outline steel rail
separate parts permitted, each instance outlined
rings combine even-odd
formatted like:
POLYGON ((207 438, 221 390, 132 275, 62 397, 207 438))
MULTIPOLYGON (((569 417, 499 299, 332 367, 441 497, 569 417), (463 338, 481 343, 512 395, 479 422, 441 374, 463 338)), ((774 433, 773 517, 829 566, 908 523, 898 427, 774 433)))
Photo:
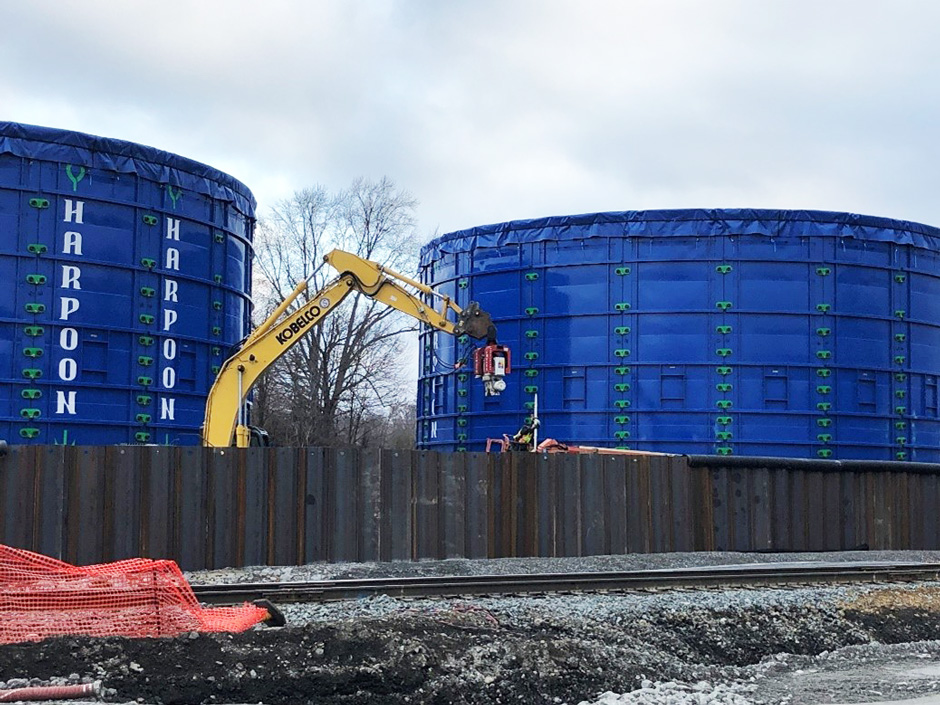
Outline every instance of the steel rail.
POLYGON ((471 596, 511 594, 638 591, 726 587, 733 588, 802 584, 940 581, 940 563, 794 563, 750 564, 672 569, 601 572, 401 577, 326 580, 305 582, 240 583, 192 586, 199 601, 211 604, 232 604, 245 601, 268 600, 273 603, 320 602, 360 599, 381 595, 406 598, 471 596))

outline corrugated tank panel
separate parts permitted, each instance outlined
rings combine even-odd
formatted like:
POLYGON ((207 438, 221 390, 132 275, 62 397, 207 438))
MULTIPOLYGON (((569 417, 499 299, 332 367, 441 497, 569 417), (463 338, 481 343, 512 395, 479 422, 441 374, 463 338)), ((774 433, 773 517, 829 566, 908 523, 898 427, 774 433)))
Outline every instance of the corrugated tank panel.
POLYGON ((438 333, 422 332, 418 441, 423 448, 481 450, 487 438, 515 432, 538 396, 541 435, 572 443, 668 452, 940 461, 940 416, 936 377, 940 366, 940 230, 920 224, 847 213, 735 209, 601 213, 497 224, 444 235, 422 250, 422 278, 463 305, 474 299, 494 315, 502 341, 513 350, 514 372, 502 397, 486 398, 465 372, 449 369, 462 344, 438 333))
POLYGON ((68 131, 0 122, 0 278, 9 294, 0 300, 0 437, 16 443, 118 444, 123 443, 198 444, 206 396, 219 365, 248 330, 250 307, 250 265, 255 203, 249 190, 230 176, 197 162, 141 145, 68 131))

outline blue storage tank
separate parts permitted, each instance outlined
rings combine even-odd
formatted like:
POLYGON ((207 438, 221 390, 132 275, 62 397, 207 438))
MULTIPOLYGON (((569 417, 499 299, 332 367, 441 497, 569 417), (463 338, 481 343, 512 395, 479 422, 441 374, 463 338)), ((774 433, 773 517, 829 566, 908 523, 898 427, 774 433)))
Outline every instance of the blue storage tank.
POLYGON ((418 399, 418 445, 424 449, 482 450, 486 439, 517 431, 538 394, 541 436, 577 444, 672 452, 940 462, 940 256, 940 229, 914 223, 846 213, 809 211, 694 209, 590 214, 508 222, 446 234, 422 249, 421 279, 464 305, 474 299, 494 315, 502 342, 511 346, 514 368, 504 395, 486 399, 470 374, 452 368, 465 343, 437 333, 423 331, 418 399))
POLYGON ((249 327, 251 250, 255 202, 249 190, 237 180, 206 165, 143 145, 61 130, 0 121, 0 277, 5 295, 0 298, 0 439, 18 443, 47 444, 198 443, 207 392, 219 366, 249 327))

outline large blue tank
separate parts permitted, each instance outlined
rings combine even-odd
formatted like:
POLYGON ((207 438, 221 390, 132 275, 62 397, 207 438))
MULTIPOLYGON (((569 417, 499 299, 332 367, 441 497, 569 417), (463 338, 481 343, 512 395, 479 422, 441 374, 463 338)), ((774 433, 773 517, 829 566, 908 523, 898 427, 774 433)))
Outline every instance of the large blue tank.
POLYGON ((470 374, 450 368, 464 344, 439 333, 423 332, 418 399, 418 446, 443 450, 482 450, 487 439, 517 430, 537 397, 542 436, 572 443, 655 451, 940 462, 940 257, 940 229, 891 219, 833 212, 734 209, 616 212, 509 222, 450 233, 432 241, 422 250, 421 279, 464 305, 474 299, 495 316, 501 341, 512 348, 514 368, 504 395, 486 399, 470 374))
POLYGON ((255 202, 248 188, 233 178, 198 162, 142 145, 62 130, 0 122, 0 279, 4 294, 0 299, 0 438, 10 442, 47 444, 198 443, 206 397, 218 367, 249 328, 251 248, 255 202))

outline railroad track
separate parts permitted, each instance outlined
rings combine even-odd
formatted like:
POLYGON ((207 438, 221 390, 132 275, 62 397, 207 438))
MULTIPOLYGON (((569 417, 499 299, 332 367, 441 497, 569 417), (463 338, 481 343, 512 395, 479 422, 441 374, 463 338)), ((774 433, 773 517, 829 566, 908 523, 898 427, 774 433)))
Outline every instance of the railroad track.
POLYGON ((232 604, 248 601, 267 600, 273 603, 320 602, 360 599, 382 595, 406 598, 477 596, 507 594, 516 595, 584 592, 620 592, 724 587, 731 588, 832 584, 837 583, 883 583, 940 580, 940 563, 782 563, 614 572, 556 573, 466 576, 432 576, 326 580, 305 582, 220 584, 192 586, 199 601, 211 604, 232 604))

